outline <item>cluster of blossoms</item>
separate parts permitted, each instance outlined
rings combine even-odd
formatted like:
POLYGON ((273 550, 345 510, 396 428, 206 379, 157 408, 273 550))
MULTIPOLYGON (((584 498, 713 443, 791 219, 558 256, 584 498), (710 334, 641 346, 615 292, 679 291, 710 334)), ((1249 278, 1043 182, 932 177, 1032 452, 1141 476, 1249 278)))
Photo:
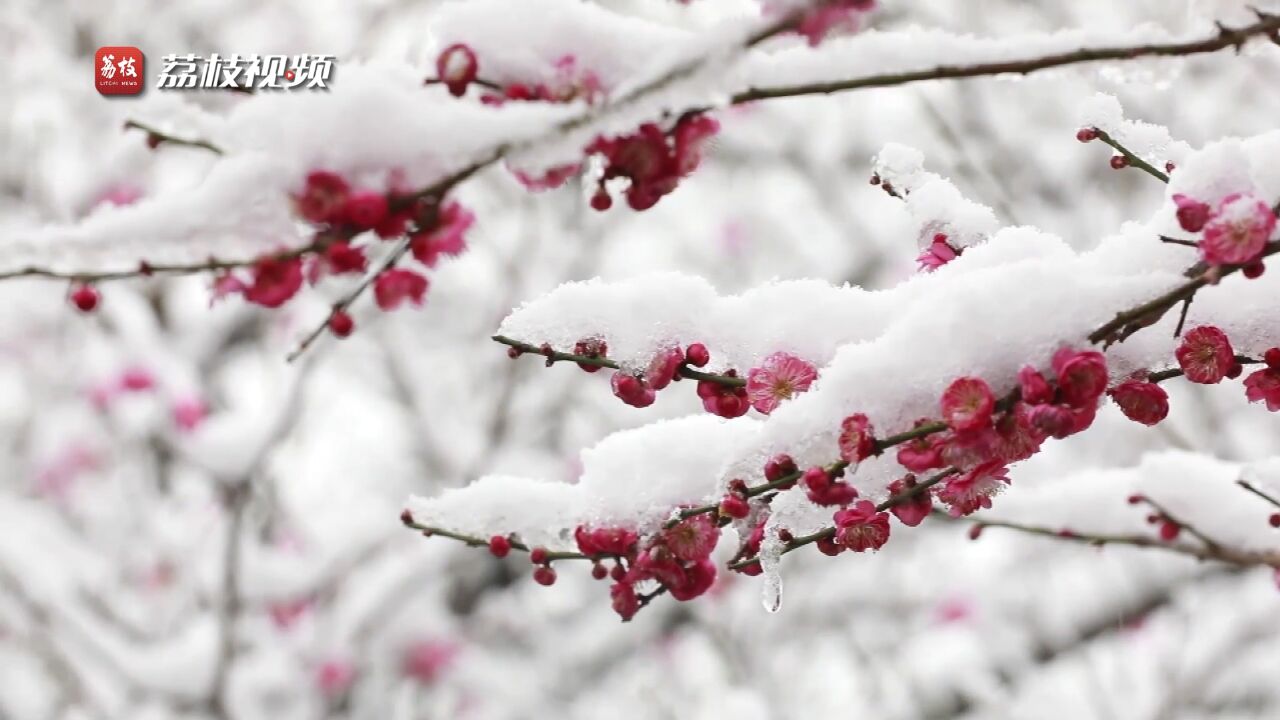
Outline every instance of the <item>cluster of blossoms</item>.
MULTIPOLYGON (((249 302, 272 308, 281 306, 297 293, 305 281, 314 284, 327 275, 362 274, 368 270, 368 245, 358 245, 353 240, 366 231, 383 240, 407 237, 409 250, 415 260, 427 268, 434 267, 442 256, 458 255, 465 247, 465 234, 474 221, 474 215, 456 202, 439 203, 435 198, 393 189, 388 192, 352 188, 344 178, 330 171, 309 172, 301 191, 293 197, 296 213, 317 228, 314 241, 308 252, 265 257, 253 265, 248 280, 228 271, 215 280, 216 296, 239 292, 249 302)), ((377 306, 384 311, 394 310, 407 302, 420 306, 428 289, 428 279, 417 270, 391 267, 380 272, 372 283, 377 306)), ((332 333, 343 338, 353 331, 354 323, 345 311, 335 310, 328 323, 332 333)))
MULTIPOLYGON (((1199 199, 1182 194, 1174 194, 1172 198, 1176 207, 1176 218, 1181 229, 1188 233, 1200 236, 1197 245, 1205 263, 1211 266, 1241 266, 1243 274, 1249 278, 1256 278, 1264 272, 1263 259, 1267 253, 1268 245, 1277 223, 1277 211, 1253 194, 1236 192, 1228 195, 1214 205, 1199 199)), ((1082 128, 1075 137, 1082 142, 1091 142, 1103 135, 1097 128, 1082 128)), ((1111 167, 1118 169, 1127 167, 1132 163, 1127 156, 1122 154, 1111 157, 1111 167)), ((1173 163, 1165 163, 1165 172, 1173 172, 1173 163)))
MULTIPOLYGON (((684 378, 697 379, 697 393, 706 411, 725 418, 740 417, 753 408, 763 414, 770 414, 783 402, 809 389, 818 376, 817 367, 793 354, 778 352, 767 356, 759 366, 751 368, 744 379, 732 368, 718 374, 697 371, 710 363, 711 355, 704 343, 692 343, 683 350, 674 345, 658 351, 643 370, 617 367, 611 378, 613 394, 627 404, 640 409, 654 404, 657 392, 684 378)), ((607 360, 608 344, 603 338, 590 337, 577 341, 571 358, 586 372, 595 373, 605 366, 598 363, 607 360)), ((556 361, 556 352, 548 345, 543 345, 538 351, 547 357, 548 366, 556 361)), ((526 350, 513 346, 507 354, 514 359, 521 356, 526 350)))
POLYGON ((605 184, 616 178, 626 178, 629 182, 624 193, 629 207, 638 211, 649 209, 663 197, 673 191, 681 179, 694 171, 701 162, 707 140, 719 131, 719 124, 714 118, 702 113, 688 113, 681 117, 668 133, 655 123, 644 123, 632 134, 609 138, 601 137, 586 148, 587 155, 601 155, 605 165, 596 190, 591 199, 591 206, 600 212, 609 209, 614 202, 605 184))
MULTIPOLYGON (((1053 354, 1046 371, 1027 364, 1017 374, 1016 385, 999 398, 985 380, 977 377, 957 377, 940 393, 937 416, 918 419, 910 430, 879 437, 868 416, 856 412, 842 419, 837 442, 840 458, 829 465, 800 468, 788 454, 774 456, 762 467, 763 483, 751 487, 741 478, 732 479, 718 502, 702 507, 677 509, 680 522, 649 538, 628 533, 612 543, 578 539, 583 554, 596 559, 601 553, 623 557, 636 572, 623 568, 592 571, 599 577, 614 576, 614 607, 627 619, 652 596, 636 595, 634 579, 652 580, 682 600, 705 591, 701 583, 715 571, 672 549, 672 527, 703 539, 709 549, 719 528, 735 524, 742 540, 728 567, 747 576, 763 572, 759 558, 773 497, 796 488, 814 505, 831 508, 831 527, 798 539, 783 527, 776 532, 784 552, 812 543, 825 555, 878 550, 889 541, 894 517, 904 526, 916 527, 938 507, 955 518, 991 508, 994 497, 1010 484, 1008 466, 1036 454, 1049 438, 1063 439, 1090 428, 1104 397, 1110 397, 1126 417, 1145 425, 1156 425, 1169 414, 1169 397, 1159 383, 1179 375, 1194 383, 1211 384, 1242 376, 1246 364, 1266 364, 1244 380, 1249 401, 1263 401, 1271 411, 1280 410, 1280 348, 1269 349, 1261 361, 1236 354, 1225 332, 1211 325, 1189 328, 1174 351, 1177 367, 1156 372, 1141 370, 1112 384, 1103 353, 1066 347, 1053 354), (843 478, 862 461, 892 448, 906 473, 888 486, 888 497, 876 504, 843 478), (674 557, 683 574, 652 560, 674 557), (658 549, 654 558, 645 559, 642 549, 658 549)), ((727 417, 738 417, 751 408, 768 415, 782 402, 809 389, 819 374, 814 365, 787 353, 772 353, 742 378, 732 369, 718 375, 697 370, 709 364, 712 354, 700 343, 658 351, 644 370, 623 369, 607 359, 608 345, 601 337, 579 340, 572 354, 555 353, 547 344, 540 349, 549 364, 557 360, 576 361, 587 373, 614 367, 613 390, 625 402, 641 408, 653 403, 657 391, 682 378, 697 379, 699 396, 709 411, 727 417)), ((1149 518, 1163 540, 1172 542, 1184 526, 1158 508, 1149 518)), ((511 353, 514 358, 531 347, 520 344, 511 353)), ((971 537, 981 532, 982 523, 975 525, 971 537)))
MULTIPOLYGON (((612 207, 613 199, 605 185, 610 181, 623 177, 629 182, 623 192, 629 206, 636 211, 649 209, 676 187, 681 179, 694 171, 701 162, 706 141, 719 130, 718 121, 703 113, 692 112, 684 115, 667 131, 656 123, 644 123, 633 133, 612 137, 598 137, 583 151, 586 156, 599 156, 603 161, 603 170, 590 203, 593 208, 602 212, 612 207)), ((592 105, 603 97, 604 90, 596 73, 580 67, 574 55, 566 55, 554 62, 555 80, 550 83, 512 83, 500 87, 492 83, 482 83, 495 89, 479 98, 484 104, 499 106, 509 101, 528 101, 563 103, 581 99, 592 105)), ((437 58, 436 67, 438 78, 453 95, 461 97, 472 83, 481 83, 478 77, 479 64, 474 51, 465 44, 454 44, 444 49, 437 58)), ((544 190, 559 187, 582 171, 583 163, 575 162, 555 166, 537 175, 518 169, 512 171, 518 181, 531 190, 544 190)))
POLYGON ((436 59, 436 81, 443 84, 454 97, 462 97, 472 84, 482 84, 494 91, 485 93, 479 98, 484 104, 498 106, 510 101, 532 101, 565 103, 580 99, 592 104, 602 98, 604 90, 599 78, 592 70, 580 68, 577 59, 572 53, 562 56, 552 63, 554 77, 551 82, 520 83, 514 82, 501 86, 479 80, 479 61, 473 49, 462 43, 455 43, 443 49, 436 59))
MULTIPOLYGON (((243 273, 233 269, 221 271, 213 280, 214 300, 238 293, 247 301, 268 308, 279 308, 293 298, 307 282, 314 285, 329 275, 364 274, 368 269, 370 243, 358 244, 357 237, 368 232, 382 240, 407 239, 410 255, 425 268, 434 267, 443 256, 456 256, 466 248, 465 234, 474 222, 474 214, 455 201, 441 202, 436 196, 395 188, 385 192, 355 188, 341 175, 317 169, 306 176, 302 190, 291 197, 297 214, 316 228, 312 243, 301 250, 267 254, 257 259, 243 273)), ((421 306, 430 283, 420 271, 388 266, 373 279, 373 291, 377 306, 386 312, 408 303, 421 306)), ((86 283, 73 286, 68 299, 82 312, 95 311, 101 299, 97 290, 86 283)), ((332 334, 346 338, 354 329, 354 321, 344 309, 335 308, 328 321, 332 334)), ((139 274, 150 275, 150 269, 144 261, 139 274)))
MULTIPOLYGON (((677 600, 686 601, 704 594, 714 583, 717 571, 710 557, 720 537, 720 527, 710 515, 698 514, 673 523, 646 539, 628 528, 579 526, 573 533, 580 556, 592 560, 592 577, 598 580, 612 579, 610 593, 614 610, 625 620, 629 620, 648 600, 636 589, 651 586, 654 591, 665 591, 677 600), (607 560, 614 561, 610 569, 604 565, 607 560)), ((530 561, 534 566, 533 580, 543 585, 553 585, 557 578, 551 563, 557 558, 543 547, 529 548, 530 561)), ((498 558, 507 557, 514 545, 511 536, 493 535, 488 542, 489 552, 498 558)))
POLYGON ((1254 278, 1262 274, 1264 267, 1262 261, 1269 240, 1276 227, 1276 215, 1266 203, 1252 195, 1235 193, 1225 197, 1215 207, 1178 193, 1172 197, 1177 207, 1176 217, 1181 228, 1187 232, 1202 234, 1198 244, 1204 260, 1209 265, 1241 265, 1246 277, 1254 278))
MULTIPOLYGON (((762 469, 764 483, 751 488, 742 478, 733 479, 716 505, 677 509, 679 519, 648 539, 630 530, 579 528, 575 536, 582 555, 593 560, 595 578, 613 577, 613 608, 627 620, 651 597, 637 594, 636 585, 650 581, 682 601, 704 593, 716 577, 709 558, 722 527, 736 523, 743 540, 728 567, 747 576, 763 572, 759 559, 771 502, 775 495, 798 487, 814 505, 833 508, 832 527, 799 540, 783 527, 777 534, 786 549, 812 543, 825 555, 878 550, 890 540, 891 516, 907 527, 917 526, 940 505, 955 518, 990 508, 994 497, 1010 484, 1007 466, 1034 455, 1049 438, 1063 439, 1091 427, 1103 397, 1108 395, 1129 419, 1151 426, 1167 417, 1170 402, 1159 382, 1181 374, 1194 383, 1211 384, 1242 376, 1244 364, 1266 363, 1244 380, 1249 401, 1265 401, 1269 410, 1280 411, 1280 347, 1267 350, 1263 362, 1236 355, 1225 333, 1212 325, 1188 329, 1174 353, 1179 367, 1157 373, 1139 371, 1110 387, 1106 359, 1100 352, 1063 347, 1052 356, 1048 374, 1028 365, 1019 370, 1016 387, 999 399, 981 377, 960 377, 951 382, 940 395, 938 417, 918 419, 911 430, 879 439, 867 415, 854 412, 842 421, 838 438, 839 461, 803 469, 786 453, 771 458, 762 469), (892 447, 906 474, 888 485, 888 498, 877 505, 842 478, 860 462, 892 447), (605 557, 617 560, 611 571, 599 564, 605 557)), ((673 347, 658 353, 643 373, 617 369, 613 379, 615 395, 640 408, 652 403, 655 391, 682 377, 699 377, 699 394, 710 411, 736 418, 752 406, 766 415, 782 401, 809 388, 818 375, 813 365, 783 352, 770 355, 742 381, 733 371, 717 376, 692 370, 711 361, 705 345, 695 343, 682 351, 673 347)), ((587 372, 598 372, 609 348, 601 338, 579 340, 571 357, 587 372)), ((1148 518, 1165 542, 1175 541, 1183 525, 1158 508, 1148 518)), ((534 548, 535 577, 545 585, 555 581, 544 552, 534 548)), ((508 538, 494 537, 489 549, 501 557, 511 548, 508 538)), ((977 524, 970 536, 976 538, 982 526, 977 524)), ((553 353, 544 345, 549 364, 553 353)))
MULTIPOLYGON (((744 540, 729 567, 750 576, 762 571, 758 558, 770 504, 774 494, 800 487, 811 503, 833 508, 832 527, 811 540, 827 555, 880 549, 890 539, 891 515, 909 528, 920 524, 940 502, 952 516, 963 516, 991 506, 992 498, 1010 483, 1006 466, 1035 454, 1046 439, 1066 437, 1089 428, 1108 386, 1107 367, 1102 353, 1063 348, 1051 358, 1052 381, 1032 366, 1022 368, 1016 388, 999 401, 983 379, 965 376, 952 381, 939 398, 939 419, 921 418, 910 432, 879 440, 867 415, 854 413, 843 420, 838 440, 840 459, 831 465, 802 469, 786 454, 773 457, 763 466, 764 485, 750 488, 742 478, 730 480, 726 494, 715 505, 678 510, 680 520, 647 539, 629 530, 580 528, 576 534, 579 550, 596 563, 595 577, 613 576, 613 607, 627 619, 643 605, 634 586, 652 580, 681 601, 702 594, 716 575, 708 558, 721 527, 737 522, 744 540), (859 496, 858 490, 841 478, 861 461, 896 445, 898 460, 909 472, 889 486, 890 499, 878 505, 859 496), (618 562, 611 572, 600 566, 599 559, 612 557, 618 562), (917 473, 937 471, 922 483, 917 473)), ((770 412, 780 400, 805 389, 816 379, 816 369, 795 357, 778 352, 748 373, 748 382, 729 389, 762 412, 770 412)), ((643 406, 652 402, 654 387, 660 389, 681 376, 682 369, 705 365, 710 358, 704 346, 696 343, 682 352, 674 348, 659 353, 645 373, 616 372, 614 378, 615 392, 626 401, 643 406)), ((607 345, 597 337, 578 342, 575 357, 596 360, 605 357, 607 345)), ((535 551, 536 579, 546 585, 554 581, 545 552, 535 551)), ((508 538, 494 537, 489 544, 495 555, 505 555, 511 546, 508 538)), ((785 545, 796 540, 783 528, 778 536, 785 545)), ((579 361, 586 371, 598 371, 599 364, 579 361)), ((722 389, 714 380, 699 380, 722 389)))
MULTIPOLYGON (((1235 379, 1243 375, 1243 364, 1258 364, 1256 360, 1236 354, 1226 333, 1214 326, 1200 326, 1187 331, 1175 353, 1179 367, 1186 379, 1196 384, 1217 384, 1226 379, 1235 379)), ((1243 382, 1249 402, 1264 402, 1270 412, 1280 411, 1280 348, 1270 348, 1264 354, 1262 361, 1264 367, 1249 374, 1243 382)), ((1132 418, 1138 419, 1122 404, 1122 410, 1132 418)), ((1161 400, 1167 413, 1167 398, 1161 400)))
POLYGON ((598 76, 592 70, 580 68, 575 56, 568 54, 559 58, 553 63, 554 77, 553 82, 521 83, 509 83, 496 92, 486 93, 481 96, 481 102, 492 105, 500 105, 509 101, 537 101, 559 103, 566 103, 581 99, 590 104, 596 103, 603 97, 604 89, 598 76))

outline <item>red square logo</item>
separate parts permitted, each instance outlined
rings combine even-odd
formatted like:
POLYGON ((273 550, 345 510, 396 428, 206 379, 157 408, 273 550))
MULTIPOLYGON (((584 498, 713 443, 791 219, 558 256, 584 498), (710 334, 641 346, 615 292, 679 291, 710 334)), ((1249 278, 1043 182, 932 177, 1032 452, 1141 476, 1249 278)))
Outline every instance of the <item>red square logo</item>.
POLYGON ((144 55, 138 48, 129 46, 112 46, 99 48, 95 54, 94 69, 95 87, 102 95, 132 95, 140 93, 143 89, 144 67, 144 55))

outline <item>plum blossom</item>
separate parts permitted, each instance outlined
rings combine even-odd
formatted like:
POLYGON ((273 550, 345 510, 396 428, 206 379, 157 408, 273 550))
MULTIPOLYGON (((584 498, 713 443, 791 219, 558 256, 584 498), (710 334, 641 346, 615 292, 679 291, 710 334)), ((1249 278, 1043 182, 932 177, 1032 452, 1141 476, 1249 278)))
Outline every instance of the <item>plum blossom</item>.
POLYGON ((244 298, 249 302, 269 308, 278 308, 292 298, 302 287, 304 279, 302 259, 295 257, 282 258, 266 257, 259 260, 252 268, 253 279, 242 291, 244 298))
POLYGON ((890 533, 889 513, 876 510, 876 506, 870 501, 860 500, 851 507, 836 512, 833 517, 836 528, 835 537, 836 541, 845 548, 858 552, 869 550, 877 550, 888 541, 890 533))
POLYGON ((1057 377, 1058 391, 1062 401, 1073 409, 1081 409, 1094 405, 1106 390, 1108 377, 1105 358, 1098 351, 1078 351, 1063 347, 1053 355, 1052 366, 1057 377))
POLYGON ((653 388, 649 386, 643 377, 619 369, 611 376, 611 385, 613 394, 625 403, 634 407, 643 408, 653 404, 656 399, 656 393, 653 388))
POLYGON ((955 259, 961 252, 950 245, 945 234, 940 233, 935 235, 929 247, 922 251, 916 259, 919 271, 931 272, 955 259))
POLYGON ((318 170, 311 172, 306 176, 302 192, 293 196, 295 210, 303 218, 313 223, 322 224, 337 222, 341 217, 341 212, 351 188, 344 178, 333 172, 318 170))
MULTIPOLYGON (((909 527, 918 526, 933 510, 933 500, 931 491, 916 492, 908 499, 898 501, 889 510, 900 522, 909 527)), ((915 474, 909 474, 904 477, 891 483, 888 488, 889 493, 896 497, 902 497, 918 485, 915 474)))
POLYGON ((1007 468, 999 462, 993 461, 978 466, 962 474, 950 476, 945 482, 942 489, 938 494, 938 498, 950 507, 948 513, 956 517, 970 514, 980 509, 991 508, 991 498, 1002 490, 1010 482, 1007 473, 1007 468))
POLYGON ((752 368, 748 373, 747 394, 752 406, 758 411, 764 414, 770 414, 782 402, 808 390, 817 376, 817 370, 813 365, 791 354, 779 352, 768 355, 760 367, 752 368))
POLYGON ((1265 402, 1268 411, 1275 412, 1280 411, 1280 370, 1270 367, 1256 371, 1245 378, 1244 383, 1246 390, 1246 396, 1249 402, 1265 402))
POLYGON ((1236 193, 1223 199, 1213 216, 1204 226, 1200 247, 1205 261, 1215 265, 1234 264, 1241 265, 1257 260, 1261 255, 1276 225, 1276 216, 1265 202, 1252 196, 1236 193))
MULTIPOLYGON (((937 433, 915 438, 900 445, 897 451, 897 459, 900 464, 913 472, 922 472, 941 467, 943 463, 943 439, 937 433)), ((930 424, 930 419, 920 419, 915 422, 913 429, 930 424)))
POLYGON ((429 284, 427 278, 414 271, 400 268, 392 268, 379 274, 374 283, 374 293, 376 304, 383 310, 389 311, 398 308, 406 301, 414 305, 422 305, 429 284))
POLYGON ((174 402, 171 410, 174 423, 182 432, 193 432, 204 420, 209 412, 206 403, 198 397, 183 397, 174 402))
POLYGON ((436 226, 432 229, 413 234, 410 239, 410 251, 419 262, 428 267, 434 267, 441 256, 456 257, 466 248, 466 233, 475 222, 475 214, 457 202, 449 201, 441 208, 436 226))
POLYGON ((1236 362, 1233 349, 1227 336, 1222 330, 1213 326, 1199 326, 1186 332, 1180 345, 1175 351, 1176 358, 1187 379, 1192 382, 1202 384, 1215 384, 1222 381, 1231 371, 1236 362))
MULTIPOLYGON (((742 416, 750 409, 751 404, 745 387, 736 387, 710 380, 700 380, 697 385, 697 393, 706 411, 724 418, 733 418, 742 416)), ((731 370, 724 374, 734 376, 735 372, 731 370)))
POLYGON ((662 541, 667 549, 677 558, 689 563, 708 558, 718 542, 720 532, 709 514, 701 514, 686 519, 663 532, 662 541))
POLYGON ((1182 194, 1174 194, 1172 198, 1177 207, 1176 216, 1181 228, 1187 232, 1196 233, 1202 231, 1212 215, 1212 208, 1206 203, 1194 199, 1182 194))
POLYGON ((846 462, 854 464, 876 453, 876 442, 874 436, 874 431, 866 415, 858 413, 844 419, 841 426, 841 431, 838 441, 841 457, 846 462))
POLYGON ((995 401, 991 389, 983 379, 972 377, 963 377, 954 381, 944 392, 941 399, 941 412, 944 419, 951 428, 958 431, 976 430, 990 424, 995 401))
POLYGON ((1110 389, 1107 393, 1117 405, 1125 416, 1134 421, 1149 426, 1157 424, 1166 417, 1169 411, 1168 395, 1160 386, 1146 380, 1133 378, 1125 381, 1110 389))
POLYGON ((336 658, 331 658, 322 661, 315 669, 315 681, 322 695, 328 698, 334 698, 342 695, 349 689, 355 678, 356 672, 354 665, 348 659, 336 658))
POLYGON ((475 52, 467 45, 459 43, 444 48, 438 56, 436 62, 437 77, 444 83, 450 94, 459 97, 465 94, 467 87, 476 79, 478 72, 478 62, 475 52))
POLYGON ((401 668, 404 675, 424 685, 433 685, 455 660, 459 650, 455 643, 431 639, 418 639, 409 644, 402 658, 401 668))
POLYGON ((798 24, 796 32, 805 37, 810 46, 817 46, 827 37, 834 34, 855 32, 860 28, 862 15, 874 8, 875 4, 874 0, 828 0, 807 11, 798 24))

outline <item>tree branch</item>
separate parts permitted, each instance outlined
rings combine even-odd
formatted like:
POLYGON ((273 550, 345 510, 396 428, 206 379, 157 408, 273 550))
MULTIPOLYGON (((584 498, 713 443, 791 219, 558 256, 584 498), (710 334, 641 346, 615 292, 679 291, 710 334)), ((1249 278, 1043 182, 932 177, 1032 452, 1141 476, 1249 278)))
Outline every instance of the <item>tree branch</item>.
MULTIPOLYGON (((605 357, 595 357, 555 351, 548 346, 537 346, 501 335, 496 335, 491 338, 497 342, 516 349, 521 354, 535 355, 546 358, 548 366, 556 362, 571 362, 583 365, 614 369, 622 368, 618 363, 605 357)), ((728 375, 702 372, 682 363, 677 373, 681 377, 696 380, 705 380, 731 387, 743 387, 747 384, 744 378, 728 375)))
POLYGON ((1119 545, 1159 549, 1205 560, 1212 560, 1243 567, 1260 566, 1280 567, 1280 551, 1248 551, 1215 544, 1198 544, 1167 542, 1153 536, 1132 534, 1093 534, 1081 533, 1066 529, 1058 529, 998 520, 974 519, 973 524, 983 528, 992 527, 1008 529, 1024 533, 1098 546, 1119 545))
POLYGON ((124 123, 124 130, 135 129, 141 130, 146 133, 146 141, 149 148, 155 148, 162 144, 169 144, 203 149, 222 156, 225 152, 219 147, 206 140, 200 139, 186 139, 171 135, 138 121, 130 119, 124 123))
POLYGON ((1106 48, 1082 48, 1068 52, 1016 60, 951 66, 947 65, 912 71, 872 75, 846 80, 752 89, 733 95, 731 102, 735 104, 766 99, 844 92, 859 89, 898 86, 929 80, 958 79, 1007 74, 1026 74, 1052 68, 1084 63, 1111 60, 1126 60, 1144 57, 1180 57, 1214 52, 1231 47, 1239 49, 1248 39, 1280 32, 1280 15, 1258 13, 1258 21, 1234 30, 1220 28, 1214 35, 1198 40, 1174 43, 1121 46, 1106 48))
POLYGON ((1150 164, 1113 138, 1109 133, 1097 128, 1092 128, 1097 133, 1097 138, 1120 153, 1127 161, 1129 165, 1144 171, 1162 182, 1168 183, 1168 175, 1150 164))

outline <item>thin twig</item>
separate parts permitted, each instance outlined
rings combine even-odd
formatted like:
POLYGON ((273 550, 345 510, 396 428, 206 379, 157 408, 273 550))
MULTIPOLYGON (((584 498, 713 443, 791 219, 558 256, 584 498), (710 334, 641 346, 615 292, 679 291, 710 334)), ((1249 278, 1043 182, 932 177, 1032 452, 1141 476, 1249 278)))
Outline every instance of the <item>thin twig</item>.
POLYGON ((206 150, 218 155, 223 155, 224 151, 219 147, 206 140, 181 138, 164 132, 142 122, 130 119, 124 123, 124 130, 135 129, 144 131, 147 135, 148 146, 154 148, 161 144, 167 144, 197 148, 206 150))
MULTIPOLYGON (((1088 339, 1091 344, 1102 343, 1105 347, 1115 342, 1121 342, 1138 330, 1155 323, 1173 306, 1189 298, 1204 287, 1242 269, 1243 265, 1224 265, 1207 268, 1200 263, 1187 270, 1195 276, 1189 281, 1127 311, 1119 313, 1111 320, 1089 334, 1088 339)), ((1280 251, 1280 241, 1273 241, 1268 243, 1259 260, 1280 251)))
POLYGON ((1164 541, 1148 535, 1104 534, 1081 533, 1067 529, 1057 529, 998 520, 974 519, 974 524, 983 528, 992 527, 1008 529, 1024 533, 1098 546, 1119 545, 1160 549, 1205 560, 1213 560, 1244 567, 1263 565, 1280 567, 1280 551, 1249 551, 1222 546, 1199 545, 1164 541))
POLYGON ((28 267, 0 273, 0 280, 28 277, 38 277, 85 282, 119 280, 164 275, 189 275, 204 272, 216 272, 253 266, 264 259, 288 260, 319 250, 319 245, 311 244, 294 250, 255 256, 249 259, 227 260, 212 258, 200 262, 167 264, 162 263, 154 264, 144 260, 140 262, 138 268, 129 270, 91 271, 65 271, 36 267, 28 267))
POLYGON ((1280 499, 1277 499, 1251 483, 1243 479, 1240 479, 1236 481, 1239 486, 1248 491, 1261 498, 1270 504, 1275 507, 1280 508, 1280 499))
POLYGON ((870 75, 853 79, 746 90, 733 96, 731 102, 735 104, 775 98, 834 93, 860 89, 899 86, 922 81, 945 79, 958 79, 1007 74, 1026 74, 1052 68, 1076 64, 1109 60, 1128 60, 1143 57, 1176 57, 1215 52, 1230 47, 1239 47, 1248 39, 1265 36, 1280 31, 1280 15, 1261 14, 1255 23, 1233 30, 1220 29, 1213 35, 1204 39, 1173 43, 1121 46, 1106 48, 1081 48, 1073 51, 1024 59, 953 66, 946 65, 911 71, 870 75))
POLYGON ((1110 146, 1127 159, 1129 165, 1144 171, 1162 182, 1168 183, 1168 175, 1150 164, 1117 141, 1108 133, 1100 129, 1094 128, 1099 140, 1110 146))
MULTIPOLYGON (((545 358, 549 363, 560 362, 571 362, 583 365, 614 369, 620 369, 621 365, 605 357, 596 357, 545 349, 539 346, 500 335, 495 335, 490 339, 516 349, 522 354, 545 358)), ((698 371, 682 363, 677 371, 678 375, 688 379, 709 381, 731 387, 744 387, 747 381, 742 377, 698 371)))

